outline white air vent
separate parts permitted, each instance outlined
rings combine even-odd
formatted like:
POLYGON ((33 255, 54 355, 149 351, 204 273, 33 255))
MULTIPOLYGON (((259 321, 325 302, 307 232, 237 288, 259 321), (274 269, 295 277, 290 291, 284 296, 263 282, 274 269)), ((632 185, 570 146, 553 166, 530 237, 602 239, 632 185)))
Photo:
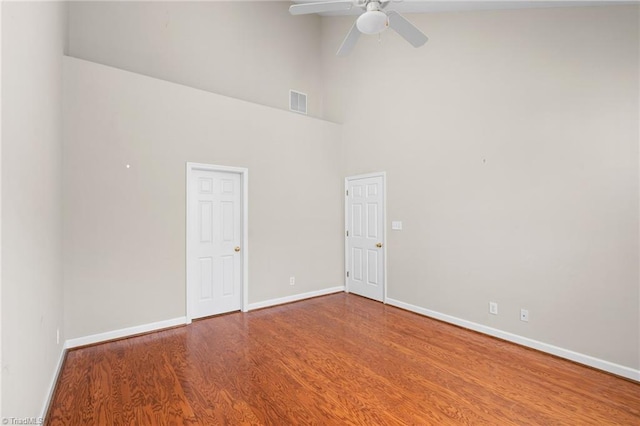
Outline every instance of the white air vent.
POLYGON ((307 114, 307 95, 303 93, 292 90, 290 90, 290 110, 298 113, 307 114))

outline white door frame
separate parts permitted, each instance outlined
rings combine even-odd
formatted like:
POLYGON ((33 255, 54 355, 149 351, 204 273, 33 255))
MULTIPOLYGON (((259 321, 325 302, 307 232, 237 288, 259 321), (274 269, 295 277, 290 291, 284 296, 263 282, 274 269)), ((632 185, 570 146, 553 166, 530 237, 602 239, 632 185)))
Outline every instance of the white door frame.
POLYGON ((386 172, 383 171, 345 177, 344 185, 344 194, 345 198, 344 209, 344 245, 345 249, 344 278, 344 282, 345 292, 349 293, 348 282, 347 276, 346 276, 349 265, 349 252, 348 247, 347 232, 349 224, 348 221, 349 217, 347 192, 350 181, 355 180, 374 177, 381 177, 383 184, 383 234, 382 238, 383 242, 382 252, 384 269, 383 298, 382 302, 386 304, 388 283, 387 278, 388 273, 387 272, 387 185, 386 172))
POLYGON ((242 250, 241 254, 242 258, 242 312, 248 312, 248 263, 249 257, 248 234, 248 185, 249 173, 247 168, 225 166, 188 162, 186 164, 186 177, 185 181, 186 195, 186 206, 185 210, 186 214, 186 233, 185 237, 186 247, 185 263, 186 269, 185 285, 186 305, 186 321, 189 325, 192 321, 193 309, 189 294, 189 270, 188 266, 189 254, 189 241, 190 217, 189 212, 190 200, 189 181, 192 171, 197 170, 238 173, 240 176, 242 191, 241 200, 242 232, 242 250))

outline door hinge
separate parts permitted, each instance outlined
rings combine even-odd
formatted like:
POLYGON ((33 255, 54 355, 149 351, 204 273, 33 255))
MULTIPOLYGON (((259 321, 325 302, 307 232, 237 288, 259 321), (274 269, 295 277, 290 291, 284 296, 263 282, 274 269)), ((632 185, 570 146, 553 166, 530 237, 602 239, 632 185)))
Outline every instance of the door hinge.
POLYGON ((349 232, 347 229, 346 234, 347 238, 349 236, 349 232))
POLYGON ((346 276, 349 277, 349 271, 347 271, 346 276))
POLYGON ((349 192, 347 189, 346 191, 346 196, 350 195, 349 194, 349 192))

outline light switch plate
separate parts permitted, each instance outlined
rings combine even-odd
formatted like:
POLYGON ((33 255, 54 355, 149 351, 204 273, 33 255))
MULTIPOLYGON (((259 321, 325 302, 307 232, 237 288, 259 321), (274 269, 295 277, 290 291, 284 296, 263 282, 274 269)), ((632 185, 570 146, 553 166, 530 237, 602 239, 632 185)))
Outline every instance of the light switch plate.
POLYGON ((392 221, 391 226, 393 231, 394 230, 402 230, 402 221, 392 221))

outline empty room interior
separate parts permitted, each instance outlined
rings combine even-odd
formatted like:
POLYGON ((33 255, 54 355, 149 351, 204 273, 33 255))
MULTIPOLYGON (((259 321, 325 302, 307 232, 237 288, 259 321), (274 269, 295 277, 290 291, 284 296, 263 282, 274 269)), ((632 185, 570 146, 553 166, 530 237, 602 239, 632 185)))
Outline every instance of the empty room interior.
POLYGON ((636 1, 302 1, 0 1, 0 227, 1 363, 0 414, 3 424, 422 424, 616 424, 640 425, 640 3, 636 1))

